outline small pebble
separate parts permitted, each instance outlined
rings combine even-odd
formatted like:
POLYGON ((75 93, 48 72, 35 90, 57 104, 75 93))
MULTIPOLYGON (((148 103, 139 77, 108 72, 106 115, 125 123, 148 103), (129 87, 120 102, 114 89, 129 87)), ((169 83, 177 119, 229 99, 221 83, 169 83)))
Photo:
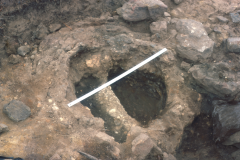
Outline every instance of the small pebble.
POLYGON ((168 12, 164 12, 164 17, 171 17, 171 16, 168 12))
POLYGON ((221 31, 220 27, 216 26, 215 26, 213 30, 215 31, 213 32, 220 33, 221 33, 221 31))
POLYGON ((35 56, 33 55, 31 55, 30 59, 33 60, 34 60, 35 56))
POLYGON ((222 16, 217 16, 217 18, 220 22, 227 23, 229 20, 226 18, 222 16))

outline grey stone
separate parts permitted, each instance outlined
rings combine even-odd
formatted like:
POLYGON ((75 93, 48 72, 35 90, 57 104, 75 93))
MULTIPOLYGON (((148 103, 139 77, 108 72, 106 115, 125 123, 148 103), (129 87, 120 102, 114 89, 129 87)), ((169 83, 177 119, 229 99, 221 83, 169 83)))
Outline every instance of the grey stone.
POLYGON ((124 34, 119 34, 121 35, 118 35, 114 37, 109 38, 107 41, 108 44, 114 48, 115 48, 115 50, 119 53, 123 53, 128 52, 130 47, 129 44, 132 44, 134 42, 132 38, 124 34))
POLYGON ((215 142, 219 141, 221 142, 228 138, 232 133, 237 133, 235 132, 240 131, 240 103, 235 104, 231 104, 221 100, 215 101, 213 101, 213 103, 214 109, 212 114, 213 120, 213 135, 215 142))
POLYGON ((51 32, 51 33, 56 31, 60 29, 61 28, 61 24, 51 24, 49 27, 49 32, 51 32))
POLYGON ((178 32, 182 34, 189 35, 192 37, 202 38, 200 37, 204 36, 207 36, 207 32, 206 32, 202 23, 194 20, 188 19, 179 19, 176 24, 176 28, 178 32))
POLYGON ((132 21, 139 21, 151 18, 155 20, 164 15, 162 14, 167 10, 167 6, 162 2, 157 0, 147 0, 149 1, 141 0, 135 1, 131 0, 123 5, 120 9, 117 9, 117 13, 122 16, 125 20, 132 21))
POLYGON ((240 22, 240 14, 238 13, 230 13, 231 18, 234 23, 236 23, 240 22))
POLYGON ((227 39, 227 47, 230 52, 236 52, 240 53, 240 37, 231 37, 227 39))
POLYGON ((222 16, 217 16, 217 18, 220 22, 227 23, 229 20, 226 18, 222 16))
POLYGON ((30 52, 31 50, 30 46, 28 45, 26 46, 20 46, 17 51, 17 52, 19 55, 24 56, 30 52))
POLYGON ((4 124, 0 124, 0 133, 3 133, 9 131, 8 126, 4 124))
POLYGON ((178 160, 171 154, 167 154, 165 151, 163 154, 163 160, 178 160))
POLYGON ((214 43, 208 36, 204 36, 201 38, 200 39, 194 38, 188 35, 178 34, 176 38, 179 43, 179 44, 177 47, 177 51, 180 57, 184 58, 193 62, 201 62, 210 57, 211 57, 213 50, 214 43))
POLYGON ((31 115, 31 111, 30 108, 23 103, 17 100, 12 100, 12 101, 5 105, 4 106, 3 112, 12 120, 16 122, 22 121, 26 119, 31 115))
POLYGON ((150 30, 152 34, 159 33, 161 35, 166 35, 167 33, 167 22, 165 21, 158 21, 156 22, 152 22, 150 25, 150 30))
POLYGON ((187 19, 182 19, 177 22, 176 26, 178 33, 177 37, 176 38, 179 43, 179 45, 177 45, 177 51, 180 57, 187 59, 194 62, 202 61, 210 57, 211 57, 213 50, 214 43, 208 36, 208 35, 203 26, 202 23, 193 20, 187 19))
POLYGON ((135 138, 132 142, 132 149, 133 157, 134 157, 139 160, 143 160, 146 159, 147 155, 152 151, 154 150, 155 153, 151 153, 153 154, 162 155, 162 153, 161 149, 156 146, 149 136, 143 133, 140 134, 140 135, 135 138))
POLYGON ((227 140, 222 143, 224 145, 232 145, 238 143, 240 143, 240 131, 238 132, 237 132, 230 136, 227 140))
POLYGON ((240 88, 239 84, 240 74, 233 71, 232 68, 237 67, 237 64, 234 64, 227 61, 228 62, 222 62, 221 60, 221 62, 205 64, 198 65, 194 65, 193 67, 189 69, 189 71, 192 75, 192 76, 195 81, 199 86, 210 94, 211 94, 221 99, 228 100, 228 101, 236 99, 236 97, 238 97, 240 90, 240 88))
POLYGON ((179 4, 184 0, 173 0, 175 4, 179 4))
POLYGON ((235 159, 233 160, 239 160, 240 158, 240 150, 238 150, 234 152, 230 155, 235 159))
POLYGON ((20 62, 20 56, 18 55, 13 55, 13 54, 9 56, 9 63, 14 64, 16 64, 20 62))
POLYGON ((148 9, 145 5, 141 4, 141 6, 139 6, 135 7, 135 3, 132 3, 129 2, 125 3, 121 9, 120 15, 122 15, 123 19, 130 21, 139 21, 147 19, 151 16, 150 15, 148 11, 148 9))
POLYGON ((186 71, 188 71, 191 67, 191 65, 190 64, 183 61, 182 60, 181 67, 182 69, 186 71))

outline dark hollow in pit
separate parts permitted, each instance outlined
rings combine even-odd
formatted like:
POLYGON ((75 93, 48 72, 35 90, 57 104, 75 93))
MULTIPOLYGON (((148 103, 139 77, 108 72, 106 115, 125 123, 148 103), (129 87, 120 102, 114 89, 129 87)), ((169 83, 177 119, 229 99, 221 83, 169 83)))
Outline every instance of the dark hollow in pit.
MULTIPOLYGON (((128 114, 133 118, 140 122, 143 127, 147 127, 147 126, 151 120, 156 119, 160 112, 160 111, 164 109, 167 97, 165 84, 163 82, 162 78, 150 73, 144 73, 140 71, 136 71, 118 81, 111 85, 113 91, 128 114)), ((102 118, 105 122, 106 133, 114 137, 116 142, 122 143, 126 141, 127 132, 123 129, 116 134, 114 130, 114 124, 112 120, 106 113, 101 111, 99 101, 96 100, 94 95, 80 102, 91 109, 91 113, 96 117, 102 118)), ((77 97, 80 97, 100 86, 105 83, 99 79, 92 76, 87 76, 89 77, 82 78, 79 82, 75 84, 75 93, 77 97)), ((109 74, 108 81, 124 72, 124 70, 118 68, 110 71, 109 74)))
MULTIPOLYGON (((75 93, 78 98, 84 95, 98 87, 102 84, 100 80, 99 79, 92 76, 87 76, 89 77, 83 78, 79 81, 81 82, 76 83, 75 86, 75 93)), ((91 108, 91 113, 96 117, 98 117, 103 118, 100 113, 97 107, 96 106, 94 99, 94 96, 90 96, 90 97, 80 102, 85 106, 87 106, 90 110, 91 108)))
POLYGON ((197 159, 201 160, 205 159, 218 160, 227 160, 225 159, 232 160, 231 153, 237 150, 237 147, 231 146, 225 146, 220 143, 217 144, 213 139, 213 122, 211 114, 202 113, 198 116, 197 116, 191 124, 185 127, 183 134, 182 141, 180 145, 176 150, 176 158, 179 159, 190 160, 197 159))
MULTIPOLYGON (((166 87, 162 78, 150 73, 144 73, 141 71, 136 71, 125 77, 111 85, 113 91, 118 98, 128 114, 142 124, 143 128, 147 126, 151 120, 156 119, 160 112, 165 107, 167 96, 166 91, 166 87)), ((124 70, 119 68, 115 69, 109 71, 108 81, 112 79, 124 72, 124 70)))

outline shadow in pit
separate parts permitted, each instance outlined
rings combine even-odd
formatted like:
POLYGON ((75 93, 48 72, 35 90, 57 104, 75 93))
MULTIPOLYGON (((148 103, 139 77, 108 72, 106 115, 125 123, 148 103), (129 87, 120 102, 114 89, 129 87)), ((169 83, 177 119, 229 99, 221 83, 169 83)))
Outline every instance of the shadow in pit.
MULTIPOLYGON (((102 85, 102 83, 99 79, 92 76, 89 76, 85 78, 82 78, 79 82, 75 84, 75 94, 78 98, 82 96, 95 89, 101 85, 102 85)), ((90 96, 90 97, 80 102, 85 106, 86 106, 90 109, 92 114, 96 117, 98 117, 103 118, 99 110, 96 106, 97 104, 94 103, 94 96, 90 96)))
POLYGON ((228 159, 229 160, 233 160, 232 156, 231 158, 231 153, 237 150, 237 148, 233 146, 225 146, 219 143, 215 143, 213 139, 213 126, 212 113, 213 109, 212 104, 212 99, 208 97, 205 97, 202 103, 202 107, 201 114, 195 118, 193 122, 189 125, 185 127, 182 138, 182 141, 180 145, 176 150, 176 157, 177 159, 186 160, 224 160, 228 159))
MULTIPOLYGON (((147 127, 150 122, 158 117, 160 111, 164 109, 166 102, 167 97, 166 88, 165 84, 161 77, 157 77, 156 75, 149 73, 144 73, 141 71, 135 71, 135 72, 123 78, 119 81, 111 85, 113 91, 120 101, 127 113, 133 118, 140 122, 143 127, 147 127)), ((108 80, 111 80, 125 71, 119 68, 110 70, 108 80)))
MULTIPOLYGON (((161 110, 163 110, 165 106, 167 97, 165 84, 163 82, 161 78, 153 74, 148 73, 144 73, 140 71, 137 71, 123 78, 117 82, 111 85, 113 91, 116 96, 120 101, 121 104, 124 108, 128 115, 137 120, 143 127, 147 127, 149 123, 152 120, 157 118, 161 110)), ((122 143, 126 141, 127 131, 124 127, 116 132, 115 127, 117 122, 112 120, 112 118, 103 111, 101 111, 101 105, 99 101, 94 98, 97 98, 94 95, 80 102, 89 108, 94 116, 102 118, 105 122, 106 133, 114 137, 116 142, 122 143)), ((92 76, 87 77, 83 78, 77 83, 75 83, 75 93, 78 98, 93 90, 98 87, 104 83, 99 79, 92 76)), ((124 70, 118 68, 109 71, 108 81, 112 79, 124 72, 124 70)))

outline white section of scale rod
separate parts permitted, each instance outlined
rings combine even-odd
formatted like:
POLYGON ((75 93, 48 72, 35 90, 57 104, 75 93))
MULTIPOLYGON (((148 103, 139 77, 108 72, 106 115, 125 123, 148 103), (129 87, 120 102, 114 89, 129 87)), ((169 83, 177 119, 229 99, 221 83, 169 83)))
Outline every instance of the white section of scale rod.
POLYGON ((79 98, 75 100, 68 104, 69 108, 70 107, 76 104, 92 95, 98 92, 103 89, 119 80, 132 72, 136 70, 147 63, 154 59, 163 53, 167 51, 167 49, 165 48, 161 50, 153 55, 132 68, 125 72, 113 79, 99 87, 90 92, 79 98))

